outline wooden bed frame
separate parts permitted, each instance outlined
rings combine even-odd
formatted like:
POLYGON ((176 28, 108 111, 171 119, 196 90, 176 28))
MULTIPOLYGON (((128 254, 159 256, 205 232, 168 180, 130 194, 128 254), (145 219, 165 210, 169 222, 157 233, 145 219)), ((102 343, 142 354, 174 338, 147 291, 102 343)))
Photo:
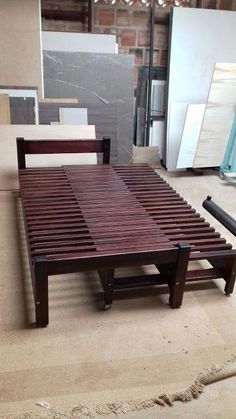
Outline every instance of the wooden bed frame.
POLYGON ((22 202, 35 302, 37 326, 44 327, 48 324, 48 276, 52 275, 91 270, 97 270, 104 290, 105 310, 111 306, 113 299, 113 291, 117 289, 140 287, 167 283, 170 291, 170 304, 173 309, 181 306, 186 281, 195 281, 221 278, 225 280, 225 292, 228 296, 233 291, 236 267, 236 251, 198 214, 158 175, 146 164, 121 165, 109 166, 109 139, 99 140, 52 140, 26 141, 22 139, 17 139, 20 191, 22 202), (43 154, 64 152, 104 152, 103 165, 78 165, 53 168, 26 168, 25 154, 43 154), (158 269, 157 274, 125 278, 115 278, 115 269, 119 267, 148 265, 153 263, 158 269), (188 271, 188 262, 195 260, 208 260, 213 268, 188 271))

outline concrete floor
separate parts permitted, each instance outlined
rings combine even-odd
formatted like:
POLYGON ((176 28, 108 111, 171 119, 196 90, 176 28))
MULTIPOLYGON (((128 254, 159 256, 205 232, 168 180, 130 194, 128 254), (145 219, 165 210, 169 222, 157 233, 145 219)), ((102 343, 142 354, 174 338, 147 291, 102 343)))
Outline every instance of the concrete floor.
MULTIPOLYGON (((180 390, 191 384, 201 369, 226 360, 232 353, 236 353, 236 294, 227 299, 223 292, 223 280, 186 286, 182 309, 171 310, 168 305, 168 293, 166 287, 136 291, 117 292, 112 310, 105 312, 100 311, 101 288, 96 272, 50 277, 50 325, 45 329, 32 329, 27 327, 28 321, 33 319, 32 293, 27 268, 25 247, 23 243, 22 227, 18 230, 19 202, 14 192, 0 192, 0 232, 1 236, 0 253, 0 418, 31 418, 46 417, 48 412, 34 404, 43 399, 57 409, 67 411, 80 403, 100 403, 114 400, 145 399, 161 393, 180 390), (26 412, 33 412, 29 415, 21 416, 26 412)), ((186 404, 178 402, 172 407, 163 408, 157 407, 139 413, 127 414, 125 418, 171 418, 236 418, 236 377, 207 386, 204 393, 199 399, 186 404)), ((236 247, 236 239, 200 207, 203 199, 209 194, 236 219, 236 200, 235 187, 221 180, 214 171, 201 176, 196 176, 190 173, 168 173, 159 168, 163 177, 236 247)), ((77 417, 67 414, 64 418, 77 417)), ((153 270, 149 266, 145 270, 153 270)))

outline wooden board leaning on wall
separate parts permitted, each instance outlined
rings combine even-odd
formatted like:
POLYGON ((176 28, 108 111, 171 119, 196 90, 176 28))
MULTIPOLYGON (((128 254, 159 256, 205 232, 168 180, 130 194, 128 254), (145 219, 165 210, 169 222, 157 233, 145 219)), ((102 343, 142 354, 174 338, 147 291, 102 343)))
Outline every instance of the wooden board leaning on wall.
POLYGON ((199 139, 194 160, 193 167, 214 167, 218 166, 222 163, 226 146, 228 140, 236 109, 236 63, 216 63, 209 92, 208 98, 199 139))

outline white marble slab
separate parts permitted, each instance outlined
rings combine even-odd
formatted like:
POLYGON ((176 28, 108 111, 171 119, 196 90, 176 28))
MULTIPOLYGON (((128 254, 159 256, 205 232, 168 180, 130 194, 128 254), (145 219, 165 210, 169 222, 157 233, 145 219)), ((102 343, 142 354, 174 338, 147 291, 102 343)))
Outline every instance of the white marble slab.
POLYGON ((44 51, 84 52, 97 53, 117 53, 116 35, 104 34, 77 33, 64 32, 43 31, 42 34, 42 47, 44 51))

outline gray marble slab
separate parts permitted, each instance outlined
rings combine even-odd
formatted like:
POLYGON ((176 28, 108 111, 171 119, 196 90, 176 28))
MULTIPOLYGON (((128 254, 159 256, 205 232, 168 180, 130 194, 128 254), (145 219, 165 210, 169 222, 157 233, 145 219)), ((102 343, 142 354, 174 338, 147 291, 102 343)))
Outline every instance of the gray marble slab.
POLYGON ((132 73, 133 63, 133 57, 128 55, 70 52, 44 51, 44 83, 45 97, 50 98, 79 98, 80 105, 95 105, 100 106, 112 104, 117 104, 118 130, 117 159, 118 163, 128 163, 132 157, 134 101, 132 73))

